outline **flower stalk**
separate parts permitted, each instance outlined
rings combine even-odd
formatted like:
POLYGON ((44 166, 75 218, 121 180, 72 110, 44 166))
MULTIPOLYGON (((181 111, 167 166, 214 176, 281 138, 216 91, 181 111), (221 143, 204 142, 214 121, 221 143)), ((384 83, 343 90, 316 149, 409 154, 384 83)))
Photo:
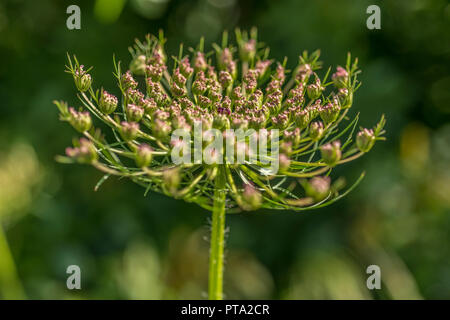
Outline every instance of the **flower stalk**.
POLYGON ((212 213, 211 233, 210 244, 209 271, 209 279, 208 296, 210 300, 223 300, 223 279, 224 257, 225 235, 225 215, 226 185, 226 178, 224 168, 219 168, 215 183, 214 201, 212 213))

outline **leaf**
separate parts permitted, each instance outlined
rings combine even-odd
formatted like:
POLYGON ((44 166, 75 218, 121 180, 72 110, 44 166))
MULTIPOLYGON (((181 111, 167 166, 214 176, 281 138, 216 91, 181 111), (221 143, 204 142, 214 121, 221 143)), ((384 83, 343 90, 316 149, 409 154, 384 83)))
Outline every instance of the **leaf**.
POLYGON ((110 177, 110 174, 105 174, 97 183, 94 188, 94 191, 98 191, 98 190, 103 183, 110 177))

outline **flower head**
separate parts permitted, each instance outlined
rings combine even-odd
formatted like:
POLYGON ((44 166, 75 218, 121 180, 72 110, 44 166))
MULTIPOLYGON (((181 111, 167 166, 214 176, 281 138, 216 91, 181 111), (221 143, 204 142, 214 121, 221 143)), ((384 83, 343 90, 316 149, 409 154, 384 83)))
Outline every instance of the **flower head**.
POLYGON ((205 50, 203 41, 186 55, 181 48, 178 57, 170 61, 164 50, 165 38, 148 35, 145 42, 139 42, 131 49, 132 59, 129 70, 122 71, 116 62, 115 74, 120 92, 118 96, 92 88, 92 79, 87 70, 74 59, 69 58, 68 72, 72 74, 80 97, 86 110, 76 111, 63 102, 54 102, 59 108, 62 120, 70 122, 75 129, 87 136, 65 152, 68 157, 82 163, 91 163, 107 173, 127 177, 149 189, 194 202, 209 208, 214 197, 213 179, 225 179, 226 208, 250 210, 260 208, 304 210, 309 201, 332 201, 337 192, 330 193, 330 171, 337 165, 354 159, 372 148, 375 140, 381 140, 384 117, 375 129, 365 129, 357 134, 355 146, 348 143, 341 145, 337 139, 350 141, 357 119, 341 128, 341 124, 348 120, 348 111, 352 104, 353 95, 358 86, 356 60, 353 64, 349 58, 346 67, 337 67, 330 83, 320 78, 319 52, 302 53, 296 66, 289 66, 287 60, 278 63, 267 56, 269 51, 257 40, 256 28, 248 32, 236 30, 236 46, 224 35, 221 46, 215 45, 212 52, 205 50), (99 129, 93 130, 92 113, 111 130, 112 134, 101 134, 99 129), (131 158, 136 162, 128 167, 129 161, 121 158, 131 158), (306 178, 309 183, 299 182, 306 178))

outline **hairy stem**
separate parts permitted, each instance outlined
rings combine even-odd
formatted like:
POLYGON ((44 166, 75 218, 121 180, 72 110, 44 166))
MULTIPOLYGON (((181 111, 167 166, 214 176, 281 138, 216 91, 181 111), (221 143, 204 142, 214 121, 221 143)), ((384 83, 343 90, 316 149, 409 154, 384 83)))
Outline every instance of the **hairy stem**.
POLYGON ((222 300, 223 296, 223 273, 224 255, 225 233, 225 214, 226 184, 225 168, 220 168, 216 179, 215 184, 214 203, 212 213, 212 226, 210 244, 209 273, 209 300, 222 300))

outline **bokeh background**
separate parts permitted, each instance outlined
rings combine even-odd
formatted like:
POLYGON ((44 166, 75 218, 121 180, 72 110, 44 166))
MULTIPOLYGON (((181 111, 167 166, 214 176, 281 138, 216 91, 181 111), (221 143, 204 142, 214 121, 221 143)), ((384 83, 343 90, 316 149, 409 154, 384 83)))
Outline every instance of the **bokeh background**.
POLYGON ((227 216, 228 229, 225 281, 226 298, 242 299, 450 299, 450 40, 450 6, 446 0, 326 0, 305 1, 293 0, 132 0, 58 1, 1 0, 0 5, 0 298, 65 299, 161 299, 206 298, 209 218, 207 212, 199 207, 152 193, 144 197, 144 190, 128 181, 110 178, 97 193, 92 190, 102 175, 91 167, 61 165, 54 160, 77 134, 59 120, 52 99, 65 99, 77 107, 72 78, 63 72, 66 52, 76 54, 83 64, 96 66, 92 73, 96 84, 113 88, 112 55, 129 63, 128 47, 138 38, 163 28, 168 39, 168 51, 176 54, 179 41, 193 47, 203 34, 208 43, 219 41, 222 30, 258 26, 260 39, 271 46, 271 57, 282 60, 285 55, 294 66, 300 51, 320 48, 325 66, 343 64, 348 50, 360 60, 362 86, 355 96, 354 112, 361 111, 361 126, 373 126, 383 112, 387 118, 387 141, 378 143, 369 155, 343 167, 337 172, 351 181, 365 169, 366 177, 356 190, 343 200, 329 207, 305 213, 262 211, 227 216), (82 289, 71 291, 66 288, 66 267, 72 264, 79 265, 82 272, 82 289), (366 268, 372 263, 381 267, 382 289, 369 291, 366 286, 366 268), (368 30, 366 8, 373 3, 381 7, 381 30, 368 30), (81 30, 68 30, 66 8, 75 3, 81 7, 81 30))

